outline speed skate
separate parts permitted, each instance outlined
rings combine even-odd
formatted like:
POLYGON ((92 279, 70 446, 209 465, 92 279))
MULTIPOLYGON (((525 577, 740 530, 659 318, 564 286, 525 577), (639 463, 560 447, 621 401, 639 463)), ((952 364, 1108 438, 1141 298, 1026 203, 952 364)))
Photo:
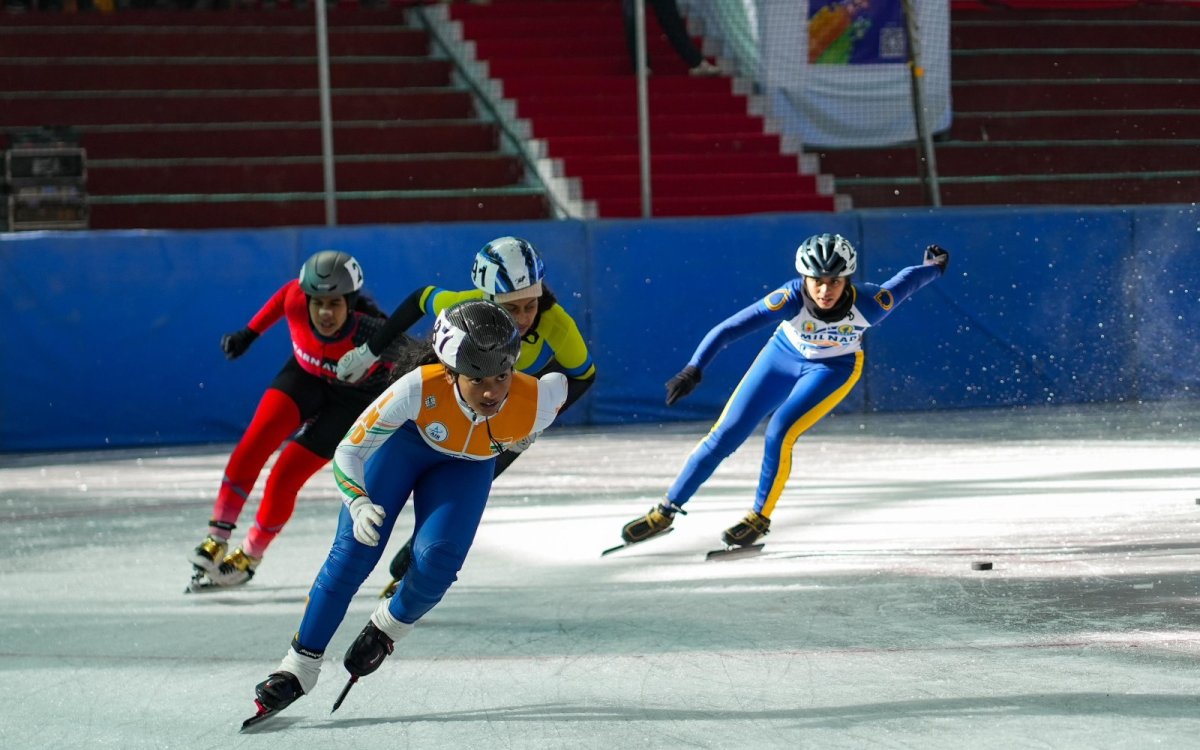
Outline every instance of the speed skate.
POLYGON ((642 540, 633 542, 626 542, 604 550, 601 554, 602 557, 618 551, 637 546, 672 533, 674 529, 669 527, 664 530, 642 540))
POLYGON ((189 581, 183 593, 200 593, 215 588, 215 584, 207 575, 205 571, 197 569, 189 581))
POLYGON ((210 578, 207 572, 202 570, 197 569, 189 581, 183 593, 187 594, 192 593, 202 593, 220 590, 227 590, 231 587, 221 585, 210 578))
POLYGON ((761 552, 766 543, 757 543, 744 546, 731 546, 720 549, 709 551, 706 555, 706 560, 712 561, 737 559, 739 558, 756 556, 761 552))
POLYGON ((257 712, 252 716, 244 720, 241 725, 240 732, 248 732, 258 725, 278 714, 283 709, 270 709, 263 705, 260 701, 256 699, 255 704, 257 712))

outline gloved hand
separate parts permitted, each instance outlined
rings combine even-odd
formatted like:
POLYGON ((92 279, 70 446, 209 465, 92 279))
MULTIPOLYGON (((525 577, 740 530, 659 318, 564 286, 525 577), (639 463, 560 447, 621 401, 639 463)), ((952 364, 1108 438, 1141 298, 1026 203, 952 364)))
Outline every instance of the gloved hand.
POLYGON ((239 357, 245 353, 253 342, 258 338, 259 334, 248 327, 235 332, 222 336, 220 344, 223 351, 227 359, 233 360, 239 357))
POLYGON ((387 514, 383 507, 372 503, 368 496, 364 495, 356 498, 348 506, 353 522, 353 533, 356 540, 367 546, 377 546, 380 540, 380 535, 378 529, 382 524, 387 514))
POLYGON ((701 370, 691 365, 686 365, 683 370, 666 383, 666 405, 671 406, 678 400, 692 392, 702 379, 701 370))
POLYGON ((364 343, 343 355, 339 360, 337 366, 337 377, 341 380, 352 383, 357 382, 363 378, 374 364, 379 360, 379 356, 372 353, 369 349, 369 345, 364 343))
POLYGON ((530 447, 536 440, 540 434, 540 432, 534 432, 521 439, 516 441, 509 446, 507 450, 513 453, 518 454, 522 453, 530 447))
POLYGON ((938 245, 934 244, 930 244, 926 249, 924 253, 924 265, 937 265, 944 275, 949 263, 949 253, 938 245))

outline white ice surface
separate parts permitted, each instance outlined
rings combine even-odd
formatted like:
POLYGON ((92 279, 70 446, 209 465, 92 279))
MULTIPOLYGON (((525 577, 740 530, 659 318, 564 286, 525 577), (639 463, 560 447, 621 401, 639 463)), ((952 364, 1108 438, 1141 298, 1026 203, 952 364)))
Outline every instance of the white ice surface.
MULTIPOLYGON (((601 559, 624 523, 655 503, 707 425, 548 432, 499 482, 460 580, 378 672, 360 681, 336 715, 329 709, 345 679, 340 656, 365 622, 388 575, 382 564, 359 593, 332 644, 318 688, 255 733, 239 734, 239 723, 253 712, 253 686, 275 668, 298 624, 308 588, 328 549, 339 505, 326 469, 302 491, 296 514, 247 587, 217 594, 183 595, 189 571, 183 556, 202 536, 229 447, 0 457, 0 748, 437 748, 1180 748, 1200 746, 1200 529, 1200 407, 1171 405, 832 417, 800 439, 792 476, 760 558, 706 563, 704 555, 751 504, 762 440, 756 435, 701 490, 671 536, 601 559), (993 561, 993 571, 972 571, 976 560, 993 561)), ((407 537, 412 513, 406 511, 384 559, 407 537)), ((252 522, 256 491, 234 539, 252 522)))

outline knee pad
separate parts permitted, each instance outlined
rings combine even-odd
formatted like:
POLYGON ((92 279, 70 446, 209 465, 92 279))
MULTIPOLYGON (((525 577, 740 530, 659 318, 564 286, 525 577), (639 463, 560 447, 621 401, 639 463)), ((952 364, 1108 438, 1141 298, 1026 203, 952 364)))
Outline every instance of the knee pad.
MULTIPOLYGON (((457 580, 457 574, 465 561, 466 551, 458 549, 456 545, 448 542, 437 542, 418 550, 414 548, 413 561, 408 576, 419 590, 433 589, 443 591, 457 580)), ((423 591, 423 593, 433 593, 433 591, 423 591)))

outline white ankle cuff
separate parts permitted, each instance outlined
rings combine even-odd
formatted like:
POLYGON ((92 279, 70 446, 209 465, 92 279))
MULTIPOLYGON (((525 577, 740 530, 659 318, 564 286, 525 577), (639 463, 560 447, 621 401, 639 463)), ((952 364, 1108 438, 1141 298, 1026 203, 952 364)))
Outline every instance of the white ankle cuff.
POLYGON ((388 606, 390 599, 380 601, 370 620, 376 627, 394 641, 404 637, 412 630, 413 624, 401 622, 391 615, 388 606))
POLYGON ((277 671, 287 672, 295 676, 298 680, 304 693, 309 694, 318 682, 323 656, 316 659, 299 654, 295 649, 289 648, 288 652, 283 659, 277 671))

